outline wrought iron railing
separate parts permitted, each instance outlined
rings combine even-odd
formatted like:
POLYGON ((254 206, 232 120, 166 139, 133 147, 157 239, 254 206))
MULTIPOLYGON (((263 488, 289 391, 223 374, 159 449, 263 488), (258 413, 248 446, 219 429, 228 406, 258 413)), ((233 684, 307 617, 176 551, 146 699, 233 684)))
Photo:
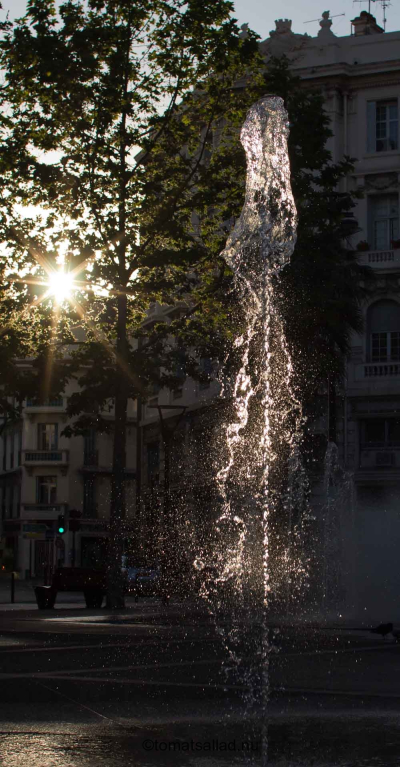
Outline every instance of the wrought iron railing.
POLYGON ((52 463, 56 462, 61 463, 68 463, 69 457, 69 451, 65 450, 49 450, 51 451, 43 450, 22 450, 22 463, 52 463))
POLYGON ((63 407, 63 397, 57 397, 57 398, 41 400, 36 399, 32 398, 26 400, 26 408, 37 407, 63 407))

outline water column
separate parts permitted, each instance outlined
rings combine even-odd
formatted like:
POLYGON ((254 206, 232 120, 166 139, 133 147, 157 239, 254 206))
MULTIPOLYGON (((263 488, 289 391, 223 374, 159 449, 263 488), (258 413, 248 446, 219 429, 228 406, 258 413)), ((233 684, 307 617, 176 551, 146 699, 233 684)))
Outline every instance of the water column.
POLYGON ((274 504, 280 503, 277 477, 284 474, 296 446, 288 415, 293 406, 290 383, 291 364, 275 293, 280 270, 288 263, 296 242, 296 211, 291 188, 287 141, 289 130, 287 113, 281 97, 267 96, 251 106, 241 132, 241 141, 246 152, 247 166, 245 201, 242 211, 222 255, 234 273, 237 291, 244 310, 246 328, 236 341, 241 357, 241 365, 229 395, 232 399, 233 414, 226 427, 226 461, 216 476, 223 505, 218 529, 236 529, 236 537, 230 533, 230 547, 224 540, 220 580, 234 583, 237 595, 234 604, 239 604, 244 582, 251 570, 251 554, 246 541, 262 536, 262 563, 257 578, 263 580, 259 591, 251 583, 244 599, 253 605, 258 601, 256 608, 261 625, 261 637, 257 672, 263 724, 263 765, 267 764, 267 721, 269 645, 268 640, 268 612, 271 588, 270 555, 270 519, 274 504), (253 488, 251 497, 240 492, 239 482, 253 488))

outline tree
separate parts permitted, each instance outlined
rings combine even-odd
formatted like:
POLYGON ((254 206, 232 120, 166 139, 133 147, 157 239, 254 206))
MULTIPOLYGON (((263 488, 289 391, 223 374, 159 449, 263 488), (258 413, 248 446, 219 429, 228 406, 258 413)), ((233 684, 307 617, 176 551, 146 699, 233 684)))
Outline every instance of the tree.
MULTIPOLYGON (((226 268, 217 258, 227 233, 216 224, 233 205, 223 184, 238 150, 231 139, 260 86, 259 80, 246 90, 234 87, 247 72, 260 66, 256 38, 252 32, 243 40, 231 15, 232 3, 222 0, 68 0, 56 11, 54 0, 29 0, 26 16, 14 24, 3 22, 0 58, 5 77, 1 90, 0 145, 0 230, 5 268, 1 309, 7 342, 8 366, 16 356, 34 356, 44 375, 22 376, 19 399, 21 403, 27 386, 44 384, 47 390, 61 390, 68 376, 78 375, 81 391, 69 401, 69 412, 74 418, 73 431, 80 434, 91 424, 106 429, 100 410, 112 399, 114 406, 114 422, 108 605, 115 608, 122 604, 120 568, 124 531, 124 494, 127 403, 157 377, 161 362, 172 379, 178 350, 165 344, 166 327, 136 349, 129 340, 141 334, 140 327, 151 300, 173 303, 191 296, 190 316, 215 328, 216 318, 209 319, 207 301, 225 278, 226 268), (75 279, 69 307, 52 285, 62 267, 66 275, 75 279), (64 352, 75 339, 77 326, 85 326, 86 342, 66 361, 64 352), (219 128, 218 149, 209 157, 213 129, 219 128), (203 215, 201 238, 192 215, 198 207, 203 215), (29 333, 20 319, 29 312, 29 333)), ((241 192, 236 185, 234 195, 237 205, 241 192)))

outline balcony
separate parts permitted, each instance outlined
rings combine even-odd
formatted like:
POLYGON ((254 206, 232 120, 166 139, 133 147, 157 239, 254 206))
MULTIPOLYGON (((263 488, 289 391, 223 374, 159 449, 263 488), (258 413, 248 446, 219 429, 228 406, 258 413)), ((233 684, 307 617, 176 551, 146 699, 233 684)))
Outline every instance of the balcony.
POLYGON ((356 391, 374 394, 397 394, 400 382, 400 362, 364 362, 349 365, 348 391, 350 395, 356 391))
POLYGON ((390 269, 400 269, 400 249, 394 249, 396 250, 368 251, 359 251, 357 255, 360 264, 370 266, 371 268, 390 269))
POLYGON ((360 451, 360 459, 359 468, 364 470, 395 469, 400 469, 400 445, 397 443, 393 445, 388 444, 382 447, 364 446, 362 444, 360 451))
POLYGON ((36 399, 27 399, 26 404, 26 409, 29 415, 36 413, 48 412, 46 411, 50 410, 53 412, 60 412, 65 410, 64 405, 64 397, 59 397, 57 398, 40 401, 36 399))
POLYGON ((388 362, 386 363, 370 363, 364 365, 364 378, 375 378, 385 376, 400 376, 400 362, 388 362))
POLYGON ((30 467, 46 465, 50 466, 59 466, 66 467, 69 463, 69 450, 32 450, 26 449, 21 451, 21 462, 26 467, 30 467))
POLYGON ((65 514, 67 510, 67 504, 63 503, 50 504, 28 503, 22 503, 20 513, 21 519, 33 520, 38 519, 47 519, 51 520, 56 518, 60 514, 65 514))

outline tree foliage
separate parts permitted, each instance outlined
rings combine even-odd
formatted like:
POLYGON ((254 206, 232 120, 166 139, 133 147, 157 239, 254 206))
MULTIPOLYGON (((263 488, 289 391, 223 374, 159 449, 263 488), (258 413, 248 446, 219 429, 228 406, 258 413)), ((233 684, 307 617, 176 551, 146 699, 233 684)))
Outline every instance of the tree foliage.
MULTIPOLYGON (((3 22, 0 57, 4 80, 1 90, 0 139, 0 224, 5 282, 0 309, 8 346, 8 365, 16 356, 44 359, 43 375, 32 376, 43 398, 48 390, 62 389, 68 376, 77 376, 81 391, 71 397, 68 411, 74 418, 70 431, 82 432, 90 424, 106 428, 100 412, 112 401, 114 408, 113 464, 110 527, 110 588, 117 583, 123 534, 127 401, 147 392, 162 366, 173 382, 181 349, 166 341, 173 330, 162 326, 140 345, 130 341, 143 335, 141 327, 149 305, 156 300, 187 307, 191 318, 196 316, 198 340, 204 315, 209 325, 209 302, 226 269, 216 258, 226 235, 220 224, 231 205, 223 185, 224 173, 235 174, 232 138, 260 84, 244 90, 236 86, 250 70, 255 72, 261 67, 255 34, 242 39, 227 0, 66 0, 56 12, 55 0, 28 0, 26 16, 14 23, 3 22), (73 300, 58 307, 48 287, 49 277, 58 270, 61 255, 66 269, 75 279, 73 300), (215 151, 210 155, 215 125, 220 131, 215 151), (199 232, 197 207, 202 224, 199 232)), ((114 606, 120 601, 114 588, 114 606)))
MULTIPOLYGON (((94 380, 84 379, 99 407, 114 393, 115 377, 97 374, 101 368, 123 368, 130 381, 126 394, 133 397, 144 390, 161 365, 159 333, 139 352, 128 345, 126 336, 138 334, 150 301, 172 302, 194 296, 200 326, 206 298, 222 278, 215 265, 226 235, 220 224, 233 204, 224 181, 227 175, 233 176, 237 149, 231 140, 259 86, 242 91, 234 86, 250 67, 259 67, 256 36, 252 33, 243 41, 231 16, 232 5, 224 0, 194 1, 164 0, 64 2, 57 15, 53 0, 30 0, 26 16, 14 25, 5 21, 0 51, 5 80, 2 91, 0 183, 1 237, 10 280, 3 295, 6 303, 11 295, 22 306, 39 299, 45 288, 14 280, 46 281, 61 251, 68 269, 76 275, 75 298, 68 310, 58 309, 63 321, 50 323, 53 349, 73 341, 73 327, 85 326, 87 343, 75 356, 75 369, 91 360, 94 380), (209 157, 216 125, 219 131, 217 150, 209 157), (192 213, 198 209, 202 220, 201 238, 192 213)), ((50 320, 54 303, 52 296, 30 309, 31 345, 43 343, 43 316, 50 320)), ((17 312, 13 312, 14 339, 21 332, 17 312)), ((76 396, 71 411, 78 415, 80 404, 76 396)), ((236 185, 232 196, 241 197, 236 185)), ((82 408, 88 395, 82 393, 82 408)))

